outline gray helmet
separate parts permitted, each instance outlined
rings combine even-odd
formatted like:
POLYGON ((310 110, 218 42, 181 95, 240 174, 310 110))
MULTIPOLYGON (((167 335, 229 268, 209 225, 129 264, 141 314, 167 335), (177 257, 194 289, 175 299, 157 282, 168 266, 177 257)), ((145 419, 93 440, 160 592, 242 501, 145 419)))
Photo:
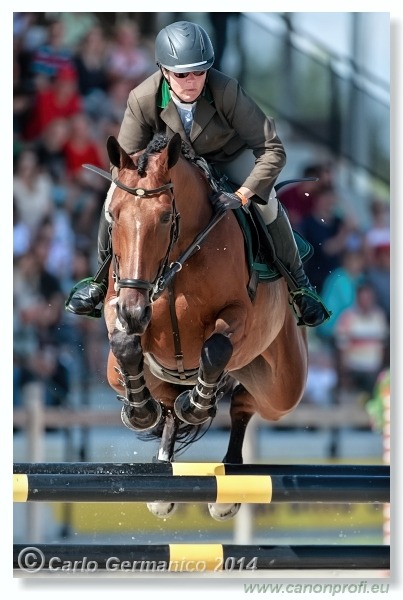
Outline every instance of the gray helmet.
POLYGON ((192 71, 201 71, 209 69, 212 65, 214 61, 214 50, 210 39, 207 33, 202 27, 197 24, 185 21, 181 21, 169 25, 162 29, 158 34, 155 43, 155 58, 157 65, 178 73, 192 71))

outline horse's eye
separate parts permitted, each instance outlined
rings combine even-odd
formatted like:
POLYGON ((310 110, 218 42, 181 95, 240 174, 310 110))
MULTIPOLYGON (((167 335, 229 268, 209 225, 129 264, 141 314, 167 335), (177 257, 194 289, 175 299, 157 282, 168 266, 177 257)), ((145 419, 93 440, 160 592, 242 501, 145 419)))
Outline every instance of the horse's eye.
POLYGON ((167 212, 163 214, 162 214, 160 218, 160 220, 162 224, 166 224, 170 222, 172 217, 172 213, 171 212, 167 212))

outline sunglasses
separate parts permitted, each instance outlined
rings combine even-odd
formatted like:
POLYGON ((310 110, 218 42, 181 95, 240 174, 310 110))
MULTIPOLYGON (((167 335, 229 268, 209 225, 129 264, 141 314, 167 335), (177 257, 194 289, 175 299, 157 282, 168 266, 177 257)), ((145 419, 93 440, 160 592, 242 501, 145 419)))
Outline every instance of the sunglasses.
POLYGON ((175 77, 179 79, 186 78, 191 74, 192 74, 197 77, 199 77, 203 75, 208 71, 206 70, 202 70, 204 71, 196 71, 180 73, 172 72, 175 77))

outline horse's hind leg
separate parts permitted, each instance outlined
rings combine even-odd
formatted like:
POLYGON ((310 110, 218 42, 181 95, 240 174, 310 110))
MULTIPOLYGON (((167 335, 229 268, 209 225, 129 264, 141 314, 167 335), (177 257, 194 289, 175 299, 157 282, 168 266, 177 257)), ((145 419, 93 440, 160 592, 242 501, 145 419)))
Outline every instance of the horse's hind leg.
MULTIPOLYGON (((226 454, 223 460, 223 464, 242 464, 243 460, 242 449, 246 431, 249 422, 254 413, 254 400, 242 385, 238 385, 234 390, 232 395, 230 408, 231 424, 230 438, 226 454)), ((239 503, 225 504, 216 503, 208 505, 210 515, 216 520, 220 521, 227 520, 234 517, 239 511, 241 504, 239 503)))
POLYGON ((230 409, 231 425, 230 438, 226 454, 223 460, 223 464, 243 464, 243 456, 242 452, 245 435, 248 424, 254 413, 254 400, 241 384, 235 388, 232 396, 230 409))
POLYGON ((233 351, 233 347, 230 340, 226 335, 219 333, 214 333, 211 337, 207 339, 202 348, 200 360, 200 366, 198 376, 198 384, 190 391, 186 391, 179 395, 175 402, 174 408, 177 415, 180 420, 191 425, 200 425, 215 415, 217 402, 224 392, 224 387, 226 380, 224 370, 232 355, 233 351))

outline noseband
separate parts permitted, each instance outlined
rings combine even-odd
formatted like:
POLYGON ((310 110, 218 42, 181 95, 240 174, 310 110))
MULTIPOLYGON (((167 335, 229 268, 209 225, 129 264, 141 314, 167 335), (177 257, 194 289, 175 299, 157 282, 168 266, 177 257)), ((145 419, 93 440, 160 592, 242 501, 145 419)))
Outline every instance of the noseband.
MULTIPOLYGON (((115 289, 118 291, 123 288, 141 289, 149 292, 151 302, 161 293, 159 283, 168 267, 169 256, 173 246, 177 240, 179 235, 179 225, 180 215, 177 211, 174 194, 172 197, 172 218, 170 234, 170 239, 167 251, 161 264, 154 282, 140 279, 120 279, 118 273, 118 261, 114 253, 113 256, 114 267, 115 289)), ((118 187, 128 193, 137 197, 153 197, 167 190, 172 190, 174 186, 172 182, 163 185, 156 188, 149 189, 128 187, 117 178, 113 179, 111 174, 93 165, 86 164, 82 166, 100 175, 113 183, 118 187)))

